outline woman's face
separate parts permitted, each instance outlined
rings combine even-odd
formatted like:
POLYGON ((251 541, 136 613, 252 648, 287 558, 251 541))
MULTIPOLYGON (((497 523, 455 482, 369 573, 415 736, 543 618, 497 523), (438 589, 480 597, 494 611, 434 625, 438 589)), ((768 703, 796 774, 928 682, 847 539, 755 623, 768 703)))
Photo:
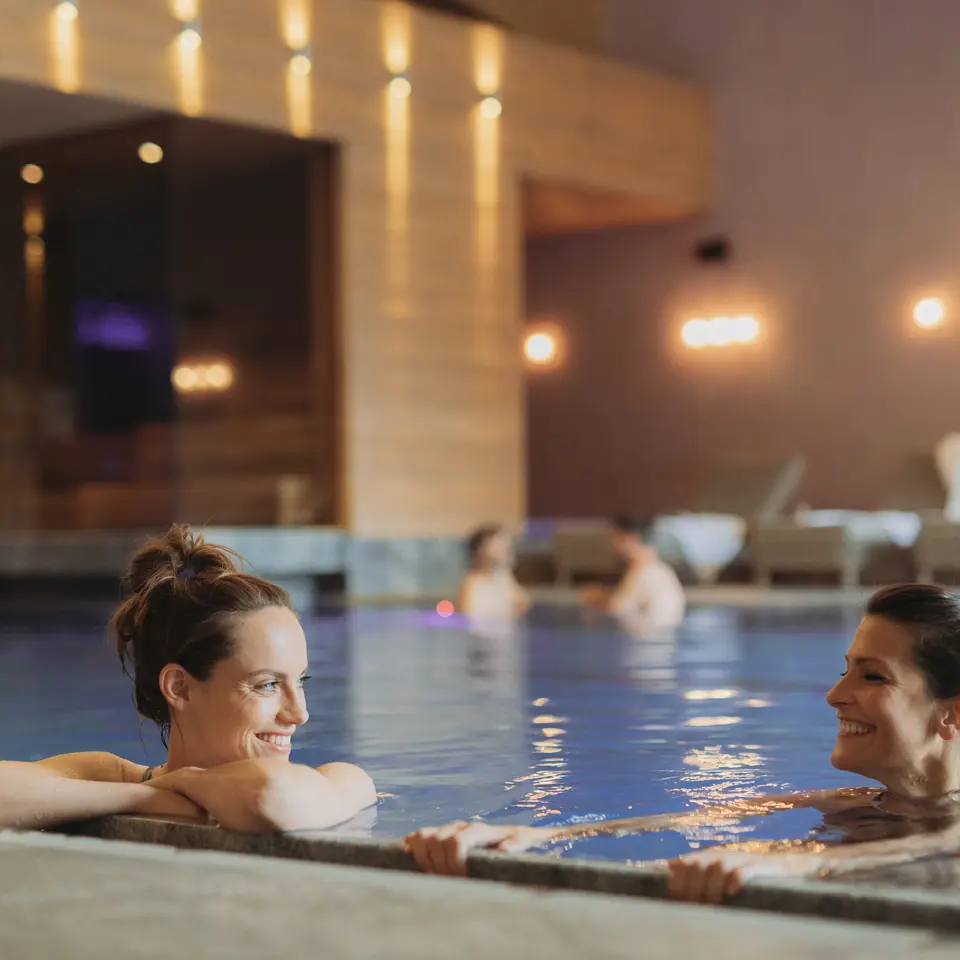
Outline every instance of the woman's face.
POLYGON ((936 700, 929 692, 923 674, 912 657, 913 637, 905 628, 883 617, 867 616, 860 624, 846 657, 846 672, 827 695, 827 702, 838 711, 839 731, 831 759, 834 766, 884 783, 890 790, 908 795, 928 795, 937 781, 957 730, 955 703, 936 700))
POLYGON ((265 757, 289 758, 292 736, 308 718, 303 687, 307 669, 307 650, 304 632, 296 615, 284 607, 270 607, 243 616, 233 630, 235 645, 233 654, 217 663, 208 679, 201 682, 180 669, 183 697, 171 701, 172 726, 171 738, 181 737, 187 765, 209 767, 237 760, 265 757))
POLYGON ((504 532, 499 532, 487 538, 482 551, 484 565, 498 568, 511 566, 513 562, 513 552, 511 536, 504 532))

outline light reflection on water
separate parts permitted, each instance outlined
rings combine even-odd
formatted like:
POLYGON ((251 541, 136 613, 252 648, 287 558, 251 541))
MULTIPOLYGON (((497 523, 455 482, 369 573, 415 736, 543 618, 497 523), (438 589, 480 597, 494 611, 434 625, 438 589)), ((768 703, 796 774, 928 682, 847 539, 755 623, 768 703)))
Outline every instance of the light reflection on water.
MULTIPOLYGON (((849 626, 840 611, 813 615, 780 611, 695 610, 676 638, 652 637, 611 621, 585 621, 570 610, 536 609, 525 625, 496 627, 409 609, 325 613, 306 620, 311 655, 310 722, 296 738, 294 760, 309 763, 351 759, 372 773, 382 795, 377 815, 340 831, 398 837, 416 827, 477 815, 504 822, 564 824, 697 808, 763 793, 839 786, 857 782, 829 767, 836 719, 823 700, 849 641, 849 626)), ((104 617, 81 619, 52 618, 39 614, 0 627, 0 757, 27 760, 68 750, 107 749, 141 762, 159 763, 163 752, 154 731, 144 724, 142 741, 128 686, 103 635, 104 617)), ((664 857, 708 843, 751 837, 761 840, 807 836, 820 817, 811 811, 793 811, 737 825, 715 821, 678 833, 590 838, 563 845, 572 855, 637 860, 664 857)))

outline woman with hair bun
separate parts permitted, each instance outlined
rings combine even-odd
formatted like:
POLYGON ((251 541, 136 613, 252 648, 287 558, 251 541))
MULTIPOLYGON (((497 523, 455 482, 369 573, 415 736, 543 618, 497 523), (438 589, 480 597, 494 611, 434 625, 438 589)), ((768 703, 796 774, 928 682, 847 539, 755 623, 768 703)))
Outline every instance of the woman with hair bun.
POLYGON ((372 779, 350 763, 332 763, 316 769, 289 762, 293 736, 308 717, 303 687, 307 678, 307 640, 284 589, 239 569, 232 551, 206 542, 184 525, 174 525, 165 535, 146 544, 135 554, 124 582, 126 597, 110 621, 124 669, 132 679, 138 713, 157 724, 168 751, 167 762, 153 769, 107 753, 89 752, 61 755, 34 762, 0 762, 0 828, 40 829, 68 821, 112 814, 142 814, 212 820, 224 827, 253 833, 322 828, 347 820, 377 801, 372 779))

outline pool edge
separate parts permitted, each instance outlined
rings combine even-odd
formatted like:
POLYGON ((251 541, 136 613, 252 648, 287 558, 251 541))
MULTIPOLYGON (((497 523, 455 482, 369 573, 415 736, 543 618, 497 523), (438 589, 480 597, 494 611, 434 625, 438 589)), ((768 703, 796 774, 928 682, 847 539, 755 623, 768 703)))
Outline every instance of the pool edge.
MULTIPOLYGON (((241 853, 274 858, 304 860, 384 870, 416 872, 416 867, 398 842, 377 839, 336 837, 318 832, 262 835, 242 834, 205 825, 187 824, 141 817, 114 816, 64 826, 56 832, 72 835, 176 847, 183 849, 241 853)), ((790 880, 750 883, 740 894, 726 901, 730 906, 777 913, 960 932, 960 900, 954 893, 868 884, 790 880)), ((665 872, 655 867, 533 855, 508 855, 479 850, 468 858, 469 879, 553 889, 661 899, 666 895, 665 872)))

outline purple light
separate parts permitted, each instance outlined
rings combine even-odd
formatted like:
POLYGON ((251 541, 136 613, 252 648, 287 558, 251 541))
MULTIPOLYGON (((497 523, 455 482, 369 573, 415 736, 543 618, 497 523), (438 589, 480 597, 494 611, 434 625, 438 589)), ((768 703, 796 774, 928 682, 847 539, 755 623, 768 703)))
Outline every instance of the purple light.
POLYGON ((150 349, 153 344, 153 339, 149 323, 143 317, 131 312, 121 304, 83 304, 80 308, 77 324, 77 342, 84 346, 97 346, 118 351, 142 351, 150 349))

